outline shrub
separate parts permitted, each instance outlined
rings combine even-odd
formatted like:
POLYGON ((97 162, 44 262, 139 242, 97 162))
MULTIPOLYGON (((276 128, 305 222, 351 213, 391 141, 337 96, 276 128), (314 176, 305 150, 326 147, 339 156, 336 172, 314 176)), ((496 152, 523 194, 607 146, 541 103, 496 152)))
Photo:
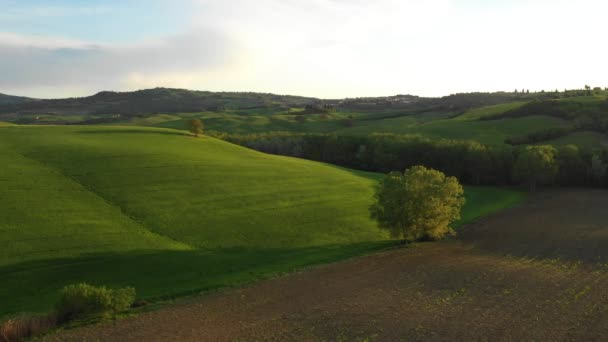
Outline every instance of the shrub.
POLYGON ((113 290, 112 303, 112 310, 115 312, 120 312, 125 310, 132 306, 135 300, 136 292, 134 288, 130 287, 126 287, 121 289, 113 290))
POLYGON ((23 316, 11 319, 0 324, 0 342, 6 342, 21 341, 37 335, 46 333, 57 326, 57 318, 53 313, 48 315, 30 316, 23 316))
POLYGON ((57 305, 57 313, 60 320, 65 322, 70 320, 92 316, 119 312, 125 310, 131 306, 135 299, 135 289, 129 287, 116 290, 109 289, 105 287, 97 287, 84 283, 65 286, 62 290, 60 299, 57 305))

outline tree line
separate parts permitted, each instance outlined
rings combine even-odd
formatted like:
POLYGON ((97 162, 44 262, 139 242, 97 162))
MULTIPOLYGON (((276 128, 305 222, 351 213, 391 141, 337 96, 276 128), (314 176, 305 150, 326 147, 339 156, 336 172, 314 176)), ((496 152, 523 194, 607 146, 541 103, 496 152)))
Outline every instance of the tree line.
POLYGON ((210 135, 236 144, 267 153, 303 158, 361 170, 386 173, 398 170, 404 170, 416 165, 423 165, 457 178, 465 184, 482 185, 513 185, 527 183, 533 189, 538 184, 569 186, 602 186, 608 183, 606 168, 608 164, 608 149, 602 148, 593 150, 572 145, 554 147, 550 146, 491 146, 472 141, 465 141, 442 139, 431 139, 419 136, 390 134, 373 134, 366 136, 356 136, 329 134, 310 134, 282 132, 251 134, 232 134, 211 132, 210 135))

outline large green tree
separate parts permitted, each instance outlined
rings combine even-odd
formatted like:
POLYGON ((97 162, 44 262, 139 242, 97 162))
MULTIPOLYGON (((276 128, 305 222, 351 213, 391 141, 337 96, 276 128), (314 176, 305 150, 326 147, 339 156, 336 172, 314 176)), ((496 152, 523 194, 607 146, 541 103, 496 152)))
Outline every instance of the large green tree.
POLYGON ((527 146, 519 155, 513 167, 513 176, 515 180, 527 183, 532 191, 536 191, 537 184, 547 184, 553 182, 559 169, 558 163, 556 157, 557 151, 553 146, 545 145, 540 146, 527 146))
POLYGON ((375 201, 370 208, 371 217, 377 221, 380 228, 388 230, 394 238, 400 238, 407 242, 422 240, 435 240, 443 238, 446 234, 454 233, 449 224, 460 218, 460 211, 465 202, 463 188, 455 177, 446 177, 442 172, 420 166, 414 166, 403 173, 397 172, 390 173, 378 184, 375 195, 375 201))

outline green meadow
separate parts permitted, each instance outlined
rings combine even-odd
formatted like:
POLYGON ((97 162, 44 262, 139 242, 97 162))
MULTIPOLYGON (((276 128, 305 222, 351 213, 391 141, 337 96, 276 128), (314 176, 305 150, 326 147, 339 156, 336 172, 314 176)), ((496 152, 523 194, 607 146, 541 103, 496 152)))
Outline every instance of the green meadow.
MULTIPOLYGON (((208 137, 194 138, 176 130, 138 127, 82 126, 8 126, 0 128, 0 216, 0 275, 3 281, 0 290, 0 316, 49 310, 57 298, 59 289, 67 284, 83 281, 111 286, 135 286, 139 298, 154 301, 245 283, 316 264, 335 261, 395 245, 369 218, 368 207, 371 202, 374 184, 380 175, 353 171, 311 161, 264 154, 208 137)), ((507 189, 466 187, 467 202, 460 225, 521 201, 523 194, 507 189)))
POLYGON ((323 116, 314 114, 306 116, 306 122, 297 122, 294 114, 276 113, 248 115, 231 112, 215 113, 156 114, 148 117, 135 119, 118 124, 132 126, 144 126, 184 130, 189 119, 196 118, 203 120, 206 130, 241 134, 283 131, 305 133, 334 133, 344 135, 365 135, 377 133, 413 134, 433 138, 440 138, 460 140, 475 140, 481 143, 496 145, 504 144, 507 138, 532 133, 542 129, 564 127, 568 125, 567 121, 558 118, 542 115, 486 121, 479 120, 480 117, 496 115, 524 104, 517 102, 475 109, 450 119, 449 114, 444 112, 419 114, 393 113, 388 117, 375 113, 338 112, 323 116), (346 126, 345 122, 350 115, 354 118, 353 126, 346 126))

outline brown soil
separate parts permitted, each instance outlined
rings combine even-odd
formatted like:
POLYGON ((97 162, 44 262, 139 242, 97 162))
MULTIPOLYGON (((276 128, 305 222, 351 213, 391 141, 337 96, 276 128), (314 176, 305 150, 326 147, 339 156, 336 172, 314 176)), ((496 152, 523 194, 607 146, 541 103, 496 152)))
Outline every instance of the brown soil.
POLYGON ((418 245, 329 265, 246 287, 206 296, 127 319, 71 330, 47 338, 48 340, 129 341, 387 341, 434 340, 442 341, 608 340, 608 266, 605 262, 608 254, 608 192, 591 190, 569 190, 542 193, 524 205, 483 220, 467 228, 458 240, 418 245))

